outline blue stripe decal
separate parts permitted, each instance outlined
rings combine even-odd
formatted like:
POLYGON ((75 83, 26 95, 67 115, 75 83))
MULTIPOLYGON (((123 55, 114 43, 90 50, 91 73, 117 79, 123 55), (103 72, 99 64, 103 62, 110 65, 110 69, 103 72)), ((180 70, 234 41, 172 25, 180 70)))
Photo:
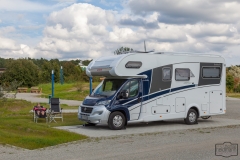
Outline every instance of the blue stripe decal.
POLYGON ((195 86, 195 84, 191 85, 185 86, 174 88, 173 87, 170 91, 170 89, 159 92, 153 94, 148 96, 150 98, 147 99, 146 97, 146 100, 144 96, 143 101, 143 102, 157 97, 168 93, 174 92, 185 89, 190 88, 196 87, 195 86))
POLYGON ((166 94, 170 92, 169 88, 168 90, 167 90, 160 92, 155 93, 151 95, 149 95, 149 99, 150 99, 160 96, 164 94, 166 94))
POLYGON ((192 85, 184 86, 171 89, 171 92, 174 92, 180 90, 189 88, 194 87, 195 87, 195 84, 192 85))

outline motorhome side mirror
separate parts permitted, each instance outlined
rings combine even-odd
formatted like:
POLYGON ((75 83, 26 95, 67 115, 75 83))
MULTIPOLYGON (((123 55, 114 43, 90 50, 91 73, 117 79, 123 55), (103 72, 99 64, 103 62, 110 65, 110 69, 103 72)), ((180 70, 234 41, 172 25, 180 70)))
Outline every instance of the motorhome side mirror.
POLYGON ((121 95, 122 99, 127 99, 129 96, 129 91, 127 90, 123 90, 122 92, 121 90, 121 95))

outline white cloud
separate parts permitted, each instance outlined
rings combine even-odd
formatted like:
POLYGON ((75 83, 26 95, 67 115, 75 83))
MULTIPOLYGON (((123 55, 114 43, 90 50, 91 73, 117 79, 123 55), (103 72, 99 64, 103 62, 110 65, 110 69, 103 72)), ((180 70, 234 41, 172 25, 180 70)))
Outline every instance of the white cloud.
MULTIPOLYGON (((49 58, 70 59, 83 58, 94 58, 109 55, 113 55, 114 50, 122 46, 132 48, 136 50, 144 50, 143 41, 146 40, 147 50, 184 52, 204 53, 221 54, 228 58, 228 64, 237 62, 229 60, 232 57, 240 59, 239 51, 240 37, 239 33, 240 25, 240 11, 237 11, 234 5, 239 6, 239 3, 224 0, 218 1, 199 0, 193 1, 183 0, 183 3, 164 0, 158 1, 154 0, 150 1, 140 1, 130 0, 128 4, 132 10, 122 12, 107 10, 85 3, 74 4, 58 11, 52 12, 47 18, 47 23, 44 28, 42 38, 34 47, 25 41, 17 43, 10 35, 16 32, 16 27, 11 26, 0 28, 0 41, 5 40, 5 43, 0 44, 0 57, 18 57, 49 58), (173 23, 168 21, 159 21, 159 17, 164 16, 168 16, 174 20, 181 19, 184 15, 188 18, 180 22, 173 23), (121 23, 121 20, 128 20, 121 23), (200 9, 204 10, 200 14, 200 9), (206 5, 207 1, 210 5, 206 5), (227 20, 226 16, 230 17, 227 20), (144 9, 140 8, 146 6, 144 9), (213 3, 216 3, 214 7, 213 3), (136 4, 136 6, 131 5, 136 4)), ((18 27, 24 30, 24 25, 18 27)), ((38 26, 32 26, 33 29, 38 26)))
POLYGON ((16 30, 15 27, 11 26, 6 26, 8 27, 4 27, 0 28, 0 35, 7 34, 13 32, 17 31, 16 30))
POLYGON ((0 43, 1 41, 0 46, 0 50, 7 50, 11 51, 12 50, 16 50, 20 49, 20 46, 19 46, 15 43, 16 42, 11 39, 6 38, 2 37, 0 37, 0 43))
POLYGON ((37 2, 32 2, 28 0, 1 0, 0 10, 7 11, 30 11, 34 12, 50 10, 52 7, 45 5, 42 4, 37 2))
POLYGON ((205 22, 212 23, 210 22, 223 23, 231 23, 239 20, 240 16, 239 12, 240 4, 238 1, 234 0, 224 1, 214 0, 193 0, 195 1, 183 0, 179 1, 173 0, 147 0, 143 1, 135 0, 129 0, 128 5, 133 12, 133 13, 138 14, 144 15, 153 12, 159 12, 159 16, 158 19, 160 22, 174 24, 184 24, 188 23, 191 24, 201 22, 205 22))

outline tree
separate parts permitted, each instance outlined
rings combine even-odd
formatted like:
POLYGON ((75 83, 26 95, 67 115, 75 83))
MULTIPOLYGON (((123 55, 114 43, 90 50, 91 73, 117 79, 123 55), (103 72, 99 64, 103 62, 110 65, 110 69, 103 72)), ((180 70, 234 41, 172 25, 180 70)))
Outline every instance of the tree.
POLYGON ((75 65, 72 61, 68 61, 62 64, 63 68, 63 70, 64 78, 66 82, 70 82, 81 81, 82 79, 82 72, 79 65, 75 65))
POLYGON ((233 86, 234 92, 237 92, 237 88, 239 88, 240 84, 240 67, 236 66, 231 66, 228 71, 229 74, 232 75, 232 76, 234 80, 234 85, 233 86))
POLYGON ((83 65, 88 66, 89 64, 92 60, 85 60, 81 61, 83 65))
POLYGON ((132 48, 124 47, 120 47, 120 48, 114 51, 115 56, 116 55, 125 54, 131 51, 133 51, 133 49, 132 48))
POLYGON ((14 60, 12 59, 8 61, 8 64, 6 64, 6 71, 1 75, 0 80, 2 84, 3 82, 6 86, 15 80, 22 83, 22 86, 26 86, 31 87, 39 84, 39 74, 38 76, 39 68, 31 61, 26 59, 22 59, 14 60))
POLYGON ((4 83, 0 85, 0 100, 6 100, 6 98, 16 98, 17 91, 16 89, 22 84, 20 83, 15 80, 11 82, 9 83, 11 84, 6 84, 4 83), (7 94, 10 92, 12 92, 11 94, 7 94), (13 92, 14 91, 16 92, 13 92))
POLYGON ((60 80, 60 63, 58 59, 52 59, 49 61, 44 61, 41 68, 41 72, 39 73, 41 82, 44 83, 52 82, 51 81, 52 70, 54 70, 54 80, 55 82, 59 82, 60 80))
POLYGON ((234 79, 232 75, 231 74, 227 74, 226 79, 226 86, 227 92, 231 92, 233 90, 234 86, 234 79))

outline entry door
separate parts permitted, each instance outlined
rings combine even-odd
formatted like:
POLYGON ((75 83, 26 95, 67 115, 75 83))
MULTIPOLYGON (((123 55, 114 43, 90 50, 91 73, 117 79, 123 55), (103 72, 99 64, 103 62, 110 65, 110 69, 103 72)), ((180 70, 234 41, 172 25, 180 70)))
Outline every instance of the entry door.
POLYGON ((185 105, 186 101, 185 98, 181 97, 177 97, 175 100, 175 105, 176 111, 177 113, 181 112, 185 112, 186 104, 185 105))
POLYGON ((140 90, 140 82, 142 82, 138 79, 131 79, 133 80, 129 80, 123 87, 120 92, 120 93, 125 90, 126 92, 127 90, 129 95, 127 99, 117 99, 115 102, 115 107, 118 109, 128 110, 130 118, 130 120, 137 120, 139 117, 141 106, 141 98, 142 94, 140 90))
POLYGON ((143 79, 142 82, 142 96, 141 101, 142 99, 141 113, 146 113, 147 109, 147 104, 143 104, 146 103, 147 100, 148 102, 149 96, 148 97, 149 89, 149 80, 147 79, 143 79))
POLYGON ((222 91, 210 91, 210 103, 209 101, 210 105, 210 113, 219 113, 223 111, 222 106, 223 108, 223 99, 222 95, 223 97, 222 91))

